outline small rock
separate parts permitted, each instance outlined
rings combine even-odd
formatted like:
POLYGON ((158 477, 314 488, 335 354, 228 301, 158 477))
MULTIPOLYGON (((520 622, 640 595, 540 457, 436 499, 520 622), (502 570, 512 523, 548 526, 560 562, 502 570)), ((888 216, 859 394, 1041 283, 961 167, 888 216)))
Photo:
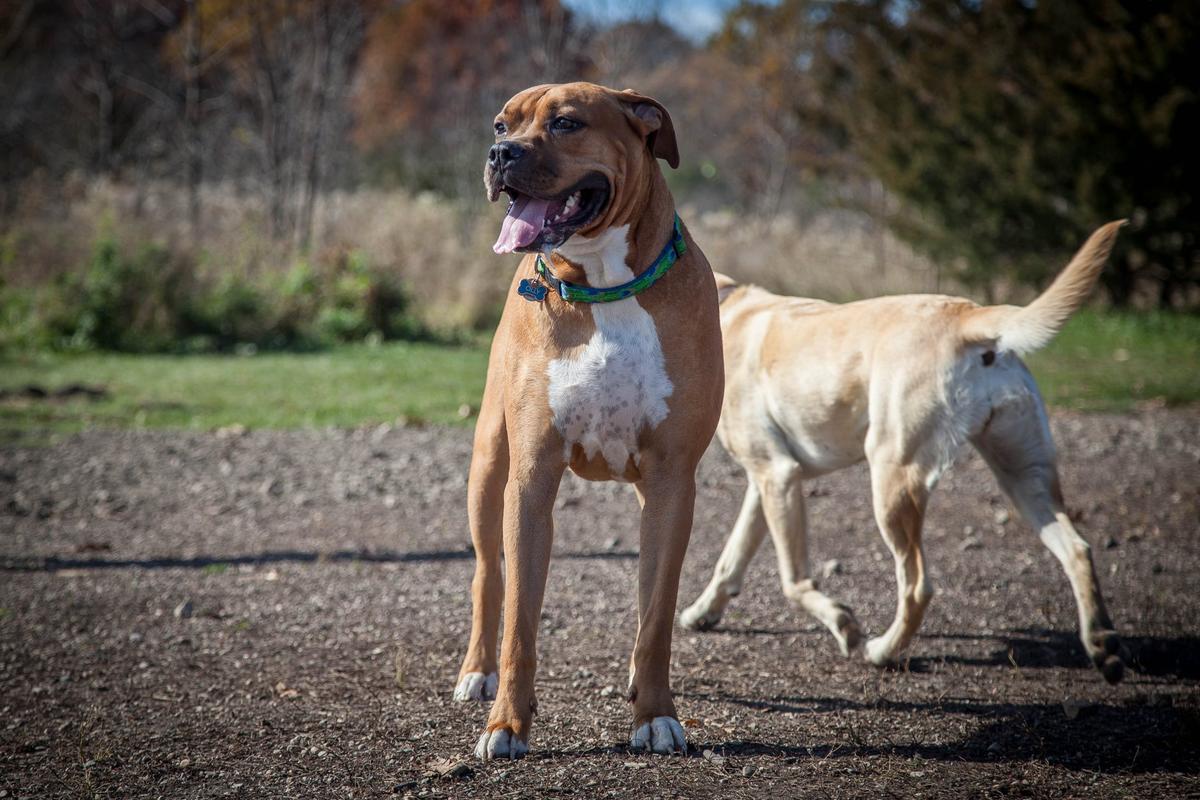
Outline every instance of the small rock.
POLYGON ((705 749, 702 754, 702 757, 706 760, 716 765, 721 765, 725 762, 725 758, 710 749, 705 749))
POLYGON ((1001 507, 996 510, 993 517, 996 524, 1003 525, 1010 521, 1011 515, 1009 510, 1005 507, 1001 507))
POLYGON ((600 690, 600 695, 603 697, 608 697, 612 695, 616 692, 616 687, 612 685, 609 685, 600 690))
POLYGON ((1110 535, 1105 538, 1104 545, 1104 549, 1112 549, 1117 548, 1119 544, 1118 540, 1114 537, 1110 535))
POLYGON ((616 537, 611 537, 606 543, 606 549, 611 552, 616 550, 620 547, 621 542, 620 538, 616 537))
POLYGON ((278 479, 273 477, 264 480, 259 489, 261 494, 268 496, 279 497, 283 492, 283 483, 278 479))
POLYGON ((468 763, 460 760, 445 759, 431 764, 429 768, 431 776, 439 777, 445 779, 464 779, 470 776, 473 771, 468 763))
POLYGON ((383 499, 383 505, 388 509, 394 509, 398 504, 398 498, 392 494, 386 494, 383 499))
MULTIPOLYGON (((969 550, 980 549, 983 545, 979 538, 973 536, 963 540, 959 545, 959 549, 964 552, 969 550)), ((968 530, 971 526, 967 526, 968 530)))
POLYGON ((822 564, 822 576, 827 579, 834 575, 843 573, 843 568, 841 562, 836 559, 829 559, 822 564))
POLYGON ((129 642, 135 644, 140 643, 144 640, 144 636, 139 632, 134 631, 130 633, 128 637, 129 642))
POLYGON ((742 772, 743 776, 748 777, 752 777, 758 769, 752 765, 747 765, 743 767, 742 772))
POLYGON ((189 599, 187 599, 178 604, 173 611, 173 616, 178 619, 189 619, 193 616, 194 610, 194 603, 189 599))
POLYGON ((457 408, 457 416, 461 419, 466 419, 472 416, 474 412, 472 406, 464 403, 457 408))

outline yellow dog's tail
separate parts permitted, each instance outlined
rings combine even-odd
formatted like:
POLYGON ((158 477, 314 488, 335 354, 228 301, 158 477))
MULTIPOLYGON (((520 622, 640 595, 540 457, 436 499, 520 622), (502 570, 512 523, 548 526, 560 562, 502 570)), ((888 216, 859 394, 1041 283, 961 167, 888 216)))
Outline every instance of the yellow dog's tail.
POLYGON ((1007 305, 981 307, 969 310, 962 319, 960 331, 966 343, 995 342, 997 349, 1021 354, 1033 352, 1047 345, 1058 333, 1072 314, 1080 307, 1092 290, 1116 240, 1117 233, 1126 220, 1118 220, 1104 225, 1093 233, 1051 285, 1029 305, 1023 307, 1007 305))

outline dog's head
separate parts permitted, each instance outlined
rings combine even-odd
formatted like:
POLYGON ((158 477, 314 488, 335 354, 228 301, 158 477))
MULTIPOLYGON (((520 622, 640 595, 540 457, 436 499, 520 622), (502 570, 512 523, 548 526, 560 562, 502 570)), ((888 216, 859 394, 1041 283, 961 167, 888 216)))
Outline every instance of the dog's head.
POLYGON ((664 158, 673 168, 678 166, 678 151, 671 118, 661 103, 632 91, 615 91, 589 82, 535 86, 512 97, 494 120, 496 142, 489 151, 484 180, 490 201, 507 194, 511 203, 494 249, 497 253, 532 252, 559 246, 577 232, 588 236, 625 221, 640 210, 635 207, 657 158, 664 158))

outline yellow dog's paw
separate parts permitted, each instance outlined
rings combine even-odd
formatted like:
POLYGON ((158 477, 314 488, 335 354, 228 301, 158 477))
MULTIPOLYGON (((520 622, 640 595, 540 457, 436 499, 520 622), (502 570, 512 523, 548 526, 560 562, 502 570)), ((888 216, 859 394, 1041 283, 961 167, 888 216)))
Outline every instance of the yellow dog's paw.
POLYGON ((682 627, 689 630, 702 631, 710 630, 718 624, 722 616, 721 612, 708 609, 707 606, 698 601, 680 613, 679 622, 682 627))

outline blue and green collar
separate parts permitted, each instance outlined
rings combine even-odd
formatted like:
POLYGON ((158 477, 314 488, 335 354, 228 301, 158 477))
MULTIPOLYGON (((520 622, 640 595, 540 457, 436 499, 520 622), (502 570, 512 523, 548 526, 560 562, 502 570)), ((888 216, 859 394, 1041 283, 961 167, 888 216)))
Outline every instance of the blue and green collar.
POLYGON ((667 272, 686 251, 686 243, 682 234, 680 217, 676 214, 674 219, 672 236, 660 254, 650 266, 630 281, 613 287, 592 287, 573 284, 555 277, 542 253, 537 254, 535 265, 537 275, 533 278, 521 280, 516 292, 528 300, 538 302, 543 301, 551 288, 566 302, 603 303, 625 299, 643 292, 664 276, 667 272))

